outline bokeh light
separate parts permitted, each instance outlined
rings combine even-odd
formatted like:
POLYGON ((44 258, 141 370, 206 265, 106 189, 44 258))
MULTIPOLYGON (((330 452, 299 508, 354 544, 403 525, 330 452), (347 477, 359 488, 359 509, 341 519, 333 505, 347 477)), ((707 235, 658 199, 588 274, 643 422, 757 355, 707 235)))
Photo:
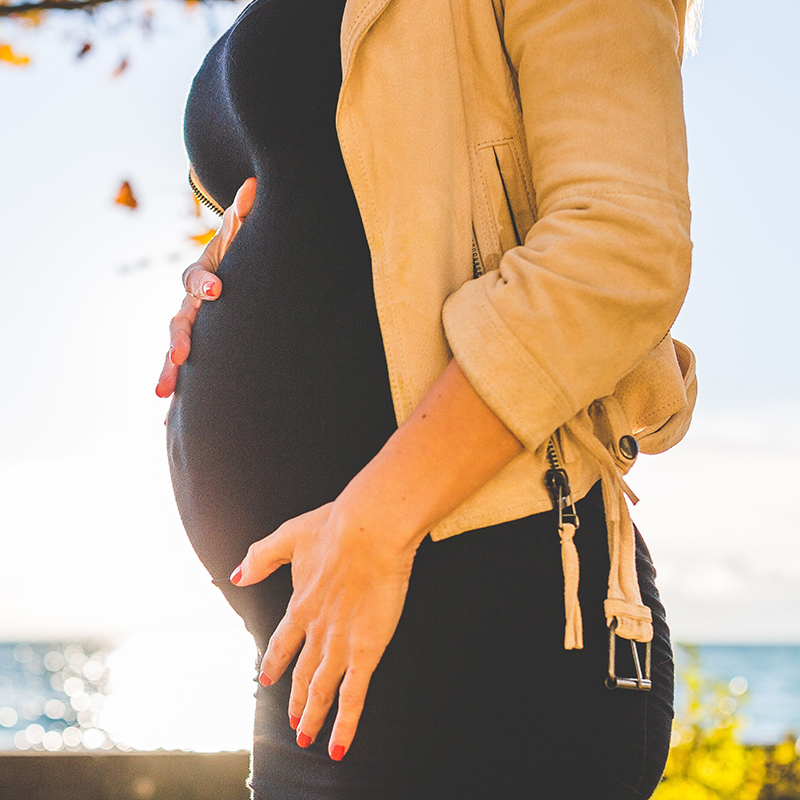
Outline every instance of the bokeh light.
POLYGON ((132 635, 117 646, 89 643, 0 645, 0 750, 35 750, 44 752, 122 750, 175 750, 209 752, 247 749, 251 742, 253 706, 254 650, 251 638, 241 629, 227 628, 191 629, 149 630, 132 635), (201 640, 207 653, 216 654, 203 660, 202 668, 195 668, 194 655, 201 640))

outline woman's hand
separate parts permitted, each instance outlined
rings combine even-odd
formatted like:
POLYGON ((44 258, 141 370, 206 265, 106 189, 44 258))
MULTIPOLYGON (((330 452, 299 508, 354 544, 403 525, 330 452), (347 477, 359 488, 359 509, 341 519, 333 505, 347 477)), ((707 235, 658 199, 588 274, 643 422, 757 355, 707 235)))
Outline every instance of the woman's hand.
POLYGON ((346 491, 337 501, 290 520, 271 535, 253 544, 242 564, 234 572, 230 579, 240 587, 265 579, 282 564, 291 563, 294 591, 285 615, 271 639, 261 667, 260 683, 267 686, 278 680, 299 650, 300 655, 293 673, 289 706, 290 724, 297 732, 297 744, 305 748, 317 737, 338 691, 339 705, 328 748, 331 759, 340 760, 349 749, 359 721, 370 679, 398 624, 406 596, 414 556, 422 536, 394 531, 384 515, 376 516, 374 502, 347 509, 346 491), (364 505, 373 507, 373 512, 364 513, 364 505))
POLYGON ((291 563, 294 590, 286 613, 272 637, 262 663, 261 683, 267 685, 278 680, 297 652, 301 652, 293 674, 289 713, 300 746, 308 746, 317 735, 338 690, 339 706, 329 745, 330 757, 341 760, 353 740, 370 679, 398 624, 416 551, 428 530, 467 499, 521 452, 522 446, 473 389, 454 359, 410 416, 390 438, 381 450, 353 479, 334 502, 286 522, 275 533, 253 544, 242 564, 233 573, 230 580, 239 587, 263 580, 282 564, 291 563))
POLYGON ((183 283, 187 294, 178 312, 170 323, 170 347, 156 389, 156 394, 163 398, 169 397, 175 390, 179 368, 188 359, 191 343, 191 330, 203 300, 216 300, 222 292, 222 283, 215 273, 230 244, 253 206, 256 190, 256 178, 248 178, 239 189, 232 205, 225 210, 221 227, 206 247, 197 262, 189 266, 183 273, 183 283))

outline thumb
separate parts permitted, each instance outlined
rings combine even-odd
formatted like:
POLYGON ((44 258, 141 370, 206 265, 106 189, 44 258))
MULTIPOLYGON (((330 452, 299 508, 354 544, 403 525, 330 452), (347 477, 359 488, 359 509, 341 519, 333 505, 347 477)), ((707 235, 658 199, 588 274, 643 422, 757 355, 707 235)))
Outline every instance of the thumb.
POLYGON ((256 179, 251 177, 246 180, 239 189, 232 204, 224 211, 221 228, 206 247, 198 262, 208 271, 215 272, 246 217, 250 213, 255 199, 256 189, 256 179))
POLYGON ((291 563, 294 550, 294 536, 289 526, 284 524, 272 534, 252 544, 244 560, 233 572, 230 579, 235 586, 248 586, 259 582, 267 577, 284 564, 291 563))
POLYGON ((233 204, 237 216, 242 220, 250 213, 255 200, 257 184, 256 178, 250 176, 242 185, 237 192, 233 204))

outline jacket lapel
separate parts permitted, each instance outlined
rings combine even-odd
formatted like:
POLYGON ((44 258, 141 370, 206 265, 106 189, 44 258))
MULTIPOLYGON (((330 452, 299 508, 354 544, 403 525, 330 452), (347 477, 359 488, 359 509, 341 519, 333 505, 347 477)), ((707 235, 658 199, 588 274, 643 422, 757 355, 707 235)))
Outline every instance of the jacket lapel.
POLYGON ((344 11, 341 32, 341 53, 343 78, 347 75, 359 44, 372 25, 393 0, 347 0, 344 11))

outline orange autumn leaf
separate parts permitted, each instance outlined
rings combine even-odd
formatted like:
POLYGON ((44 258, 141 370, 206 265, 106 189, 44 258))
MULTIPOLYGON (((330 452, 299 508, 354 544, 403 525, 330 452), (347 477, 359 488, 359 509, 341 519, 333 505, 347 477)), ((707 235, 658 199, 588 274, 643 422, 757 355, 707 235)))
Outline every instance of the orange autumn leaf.
POLYGON ((24 27, 37 27, 42 24, 46 15, 46 11, 36 10, 32 10, 18 14, 14 14, 13 17, 18 23, 24 27))
POLYGON ((217 230, 213 228, 210 228, 201 234, 190 236, 190 240, 199 246, 203 246, 209 243, 216 234, 217 230))
POLYGON ((24 66, 30 63, 30 57, 16 54, 9 44, 0 43, 0 61, 5 62, 13 66, 24 66))
POLYGON ((138 206, 138 201, 134 195, 130 184, 128 181, 124 181, 121 186, 114 202, 127 207, 133 210, 138 206))

